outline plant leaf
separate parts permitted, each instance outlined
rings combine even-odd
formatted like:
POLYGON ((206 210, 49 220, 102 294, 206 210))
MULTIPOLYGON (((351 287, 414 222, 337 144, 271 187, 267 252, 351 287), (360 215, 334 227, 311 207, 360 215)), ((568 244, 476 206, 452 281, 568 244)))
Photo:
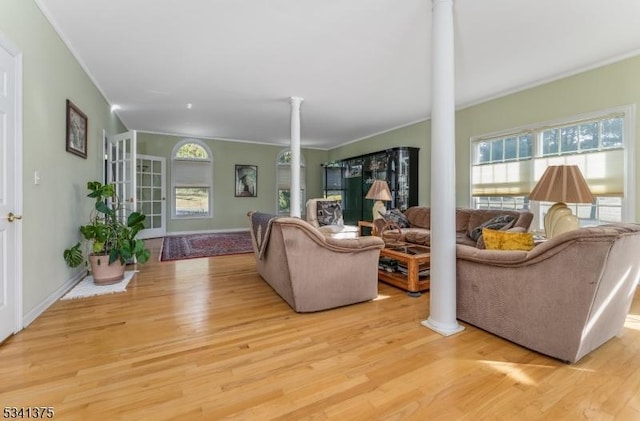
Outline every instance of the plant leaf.
POLYGON ((120 255, 119 250, 115 249, 112 249, 109 254, 109 264, 111 264, 117 260, 119 259, 120 255))
POLYGON ((143 223, 146 217, 147 216, 143 214, 138 212, 132 212, 128 217, 127 222, 127 226, 130 227, 134 227, 135 225, 143 223))
POLYGON ((84 261, 82 253, 80 249, 80 242, 68 249, 64 250, 63 255, 64 259, 68 266, 74 268, 80 265, 84 261))

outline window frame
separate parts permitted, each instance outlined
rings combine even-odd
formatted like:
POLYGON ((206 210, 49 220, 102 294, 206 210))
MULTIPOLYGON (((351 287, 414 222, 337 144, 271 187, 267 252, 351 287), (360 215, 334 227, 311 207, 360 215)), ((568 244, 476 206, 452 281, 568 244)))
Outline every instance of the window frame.
POLYGON ((213 207, 214 199, 214 186, 213 171, 214 157, 210 148, 204 141, 192 138, 185 138, 176 143, 173 148, 171 154, 171 220, 178 220, 209 219, 214 217, 213 207), (208 189, 208 212, 196 215, 178 215, 176 203, 176 188, 204 188, 208 189), (185 163, 191 161, 196 162, 199 164, 208 163, 207 177, 201 184, 187 185, 176 185, 176 162, 181 162, 185 163), (179 150, 187 144, 195 144, 202 148, 207 153, 207 158, 185 158, 176 156, 179 150))
MULTIPOLYGON (((285 148, 280 150, 276 158, 275 164, 276 168, 275 208, 275 215, 290 215, 290 208, 284 212, 281 212, 279 207, 280 191, 284 191, 288 190, 290 193, 291 187, 290 180, 288 184, 287 183, 288 188, 280 188, 284 185, 281 182, 281 168, 287 167, 290 175, 291 173, 291 163, 281 163, 280 161, 285 154, 291 151, 291 148, 285 148)), ((301 180, 300 184, 301 196, 302 214, 306 213, 306 208, 304 205, 306 202, 306 161, 304 156, 301 152, 300 157, 300 168, 301 180)))
MULTIPOLYGON (((636 183, 635 153, 636 143, 635 133, 636 129, 636 104, 625 105, 559 119, 552 120, 471 137, 469 143, 469 206, 474 208, 477 204, 476 197, 482 197, 473 195, 474 179, 474 167, 486 164, 491 162, 479 162, 478 144, 483 141, 490 141, 500 138, 516 137, 524 133, 532 133, 531 158, 523 158, 533 160, 559 156, 578 156, 596 151, 603 151, 620 149, 620 147, 603 147, 581 151, 573 151, 565 153, 543 154, 543 132, 553 129, 559 129, 586 124, 590 121, 601 121, 614 116, 623 117, 623 144, 621 148, 623 152, 623 193, 621 197, 621 222, 635 221, 636 183)), ((525 196, 525 209, 529 203, 529 209, 534 215, 533 229, 539 229, 542 225, 541 206, 540 202, 526 200, 528 196, 525 196)), ((535 165, 530 165, 529 180, 534 180, 535 165)), ((519 160, 503 160, 497 162, 518 162, 519 160)), ((593 206, 601 206, 596 199, 593 206)), ((602 138, 597 139, 601 147, 602 138)), ((510 197, 497 195, 492 197, 510 197)), ((571 208, 576 204, 569 204, 571 208)), ((558 142, 562 142, 559 137, 558 142)))

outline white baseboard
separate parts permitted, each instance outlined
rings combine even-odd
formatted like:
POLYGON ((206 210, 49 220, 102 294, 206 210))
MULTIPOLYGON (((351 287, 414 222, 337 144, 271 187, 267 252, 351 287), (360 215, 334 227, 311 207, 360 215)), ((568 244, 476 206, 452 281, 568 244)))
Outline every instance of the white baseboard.
POLYGON ((86 276, 86 271, 81 271, 72 278, 67 281, 39 304, 25 315, 23 315, 22 325, 22 329, 26 328, 29 325, 39 316, 71 289, 86 276))

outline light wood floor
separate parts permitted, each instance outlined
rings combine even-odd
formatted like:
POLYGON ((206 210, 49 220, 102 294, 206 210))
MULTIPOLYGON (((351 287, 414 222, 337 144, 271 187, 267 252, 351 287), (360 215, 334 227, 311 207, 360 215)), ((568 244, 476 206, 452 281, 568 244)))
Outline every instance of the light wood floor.
MULTIPOLYGON (((568 365, 540 355, 469 326, 463 333, 445 338, 419 325, 428 315, 429 294, 413 299, 397 289, 380 283, 378 300, 314 314, 296 314, 256 275, 253 254, 159 263, 155 260, 141 267, 125 293, 57 302, 27 328, 0 345, 0 403, 3 407, 54 406, 56 419, 89 420, 239 419, 244 420, 401 419, 432 420, 513 420, 640 419, 640 294, 636 298, 622 337, 610 341, 577 364, 568 365)), ((156 257, 160 243, 154 239, 149 243, 156 257)))

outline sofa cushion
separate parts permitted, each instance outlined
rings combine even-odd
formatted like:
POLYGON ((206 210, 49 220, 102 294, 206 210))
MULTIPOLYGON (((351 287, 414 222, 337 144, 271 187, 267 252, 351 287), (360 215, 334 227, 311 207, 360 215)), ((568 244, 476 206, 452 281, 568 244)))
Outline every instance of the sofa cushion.
POLYGON ((481 224, 497 216, 506 215, 517 215, 517 213, 512 211, 499 210, 489 209, 466 209, 469 214, 466 231, 468 232, 468 235, 477 227, 481 224))
POLYGON ((430 229, 430 207, 418 206, 414 206, 408 208, 404 213, 408 219, 411 227, 422 228, 430 229))
POLYGON ((468 236, 466 231, 462 232, 457 232, 456 235, 456 244, 461 244, 465 245, 474 246, 476 245, 476 241, 473 240, 468 236))
POLYGON ((342 210, 340 202, 336 201, 317 201, 317 221, 320 226, 329 225, 344 225, 342 210))
POLYGON ((516 218, 514 215, 505 214, 496 216, 480 224, 473 229, 469 232, 469 236, 472 240, 477 241, 479 237, 483 234, 483 229, 486 228, 497 230, 512 226, 511 225, 515 222, 516 218))
MULTIPOLYGON (((475 210, 466 209, 462 208, 458 208, 456 211, 456 232, 462 232, 466 235, 468 230, 469 222, 472 215, 475 210)), ((474 229, 477 224, 473 226, 474 229)))
POLYGON ((416 244, 430 246, 430 230, 422 229, 416 229, 418 230, 406 231, 404 240, 407 242, 416 244))
MULTIPOLYGON (((503 228, 502 227, 501 231, 515 232, 520 233, 524 233, 528 231, 525 228, 521 227, 512 227, 507 229, 503 228)), ((483 235, 481 235, 476 242, 475 247, 479 249, 485 249, 486 247, 484 240, 483 235)))
POLYGON ((408 218, 398 209, 390 209, 386 213, 378 212, 384 220, 388 222, 394 223, 401 228, 406 228, 410 226, 408 218))
POLYGON ((529 232, 522 233, 518 232, 504 231, 485 228, 482 231, 482 235, 486 248, 490 250, 521 250, 528 251, 534 248, 533 234, 529 232))
POLYGON ((338 239, 347 238, 354 238, 358 237, 359 233, 359 229, 357 226, 341 225, 330 225, 324 225, 317 228, 325 237, 330 238, 340 238, 338 239))

